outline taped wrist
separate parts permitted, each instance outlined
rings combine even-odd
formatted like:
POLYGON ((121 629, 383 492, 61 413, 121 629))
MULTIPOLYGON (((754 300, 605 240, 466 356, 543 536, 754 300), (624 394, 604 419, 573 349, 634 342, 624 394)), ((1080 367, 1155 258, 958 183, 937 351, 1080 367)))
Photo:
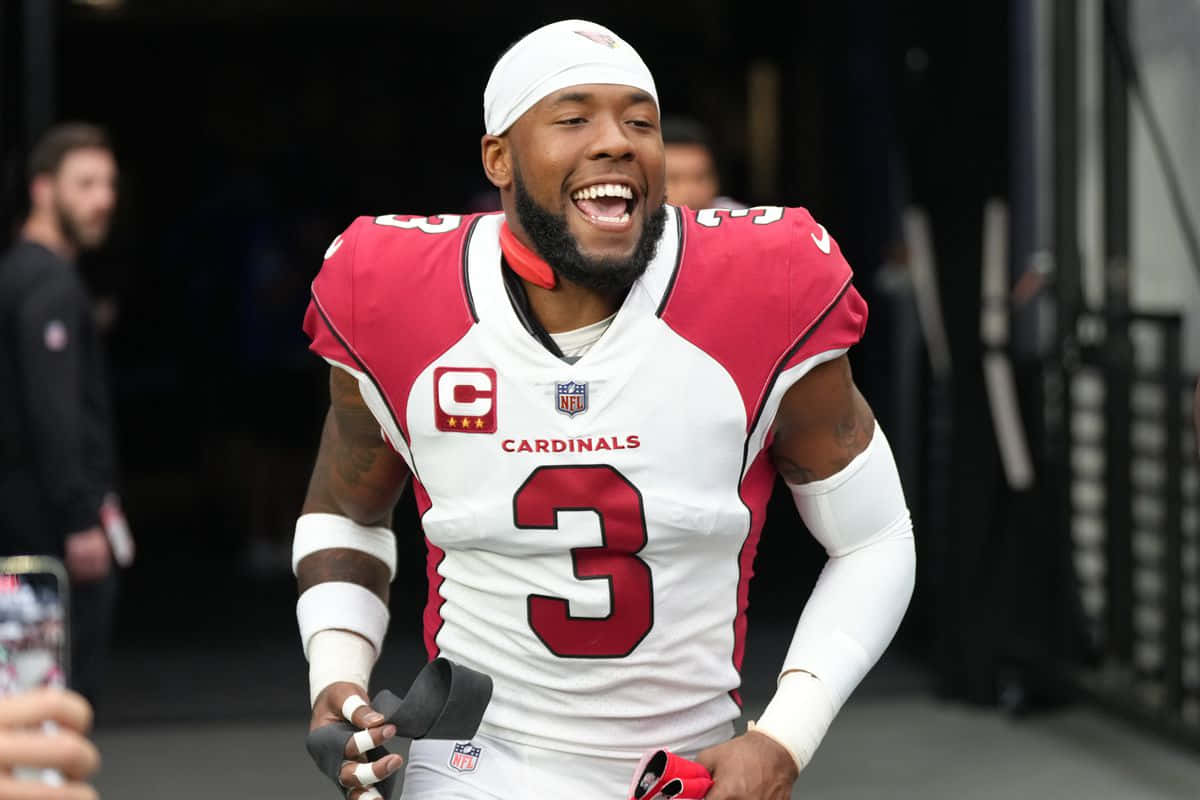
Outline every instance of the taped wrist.
POLYGON ((315 705, 316 698, 325 688, 334 683, 345 682, 354 684, 366 691, 369 687, 370 676, 377 656, 372 644, 358 634, 342 630, 320 630, 312 636, 308 648, 309 670, 310 706, 315 705))
POLYGON ((798 771, 802 771, 809 762, 826 733, 835 715, 833 702, 828 691, 817 677, 805 671, 792 671, 783 675, 779 682, 777 691, 759 719, 749 723, 748 729, 767 736, 785 748, 796 764, 798 771))

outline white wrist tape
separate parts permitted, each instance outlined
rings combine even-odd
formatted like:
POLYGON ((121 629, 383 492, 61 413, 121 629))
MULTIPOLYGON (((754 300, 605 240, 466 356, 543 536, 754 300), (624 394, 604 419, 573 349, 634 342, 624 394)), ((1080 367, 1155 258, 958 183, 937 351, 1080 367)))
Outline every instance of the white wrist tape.
POLYGON ((789 752, 800 772, 809 763, 835 716, 835 710, 829 693, 820 680, 807 672, 793 671, 782 676, 775 695, 757 722, 751 721, 748 728, 772 738, 789 752))
POLYGON ((301 560, 306 556, 324 549, 339 548, 358 550, 374 557, 386 564, 389 571, 389 580, 394 579, 396 568, 396 546, 394 533, 386 527, 370 527, 362 526, 345 516, 326 513, 310 513, 300 516, 297 520, 293 545, 292 566, 294 574, 301 560))
MULTIPOLYGON (((337 682, 349 682, 361 687, 365 692, 369 687, 370 674, 376 659, 376 653, 371 643, 357 634, 342 630, 320 630, 312 636, 308 646, 310 701, 310 707, 315 704, 316 697, 328 686, 337 682)), ((351 695, 347 703, 357 698, 360 704, 366 704, 365 700, 351 695)))
POLYGON ((790 488, 805 524, 830 555, 798 623, 782 672, 801 669, 818 677, 830 696, 835 713, 884 651, 894 635, 910 600, 915 578, 915 555, 911 524, 891 450, 881 429, 877 425, 870 445, 843 470, 827 479, 790 488))
POLYGON ((353 632, 368 641, 373 648, 376 656, 380 652, 389 621, 389 610, 379 597, 363 586, 348 582, 325 582, 314 585, 302 594, 297 603, 297 616, 302 644, 306 657, 311 659, 309 652, 311 640, 316 633, 325 630, 335 629, 353 632))

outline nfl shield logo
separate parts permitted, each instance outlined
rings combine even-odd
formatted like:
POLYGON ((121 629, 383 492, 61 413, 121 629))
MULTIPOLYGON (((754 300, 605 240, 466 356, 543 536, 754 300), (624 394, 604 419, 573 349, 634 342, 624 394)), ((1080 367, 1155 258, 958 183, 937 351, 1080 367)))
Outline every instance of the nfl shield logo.
POLYGON ((470 742, 456 743, 448 763, 451 768, 460 772, 470 772, 476 769, 482 748, 470 742))
POLYGON ((586 382, 578 382, 571 381, 564 383, 556 383, 556 406, 558 411, 572 417, 587 410, 588 404, 588 390, 586 382))

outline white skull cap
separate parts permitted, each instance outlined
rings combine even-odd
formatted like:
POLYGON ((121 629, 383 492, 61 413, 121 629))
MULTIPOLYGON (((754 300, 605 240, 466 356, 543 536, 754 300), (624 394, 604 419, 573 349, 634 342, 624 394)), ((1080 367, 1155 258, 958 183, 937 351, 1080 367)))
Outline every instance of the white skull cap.
POLYGON ((646 92, 658 103, 657 91, 650 71, 634 48, 606 27, 582 20, 563 20, 542 27, 528 34, 502 55, 494 67, 484 93, 484 117, 486 133, 501 136, 527 110, 550 94, 570 86, 586 84, 606 84, 627 85, 646 92))

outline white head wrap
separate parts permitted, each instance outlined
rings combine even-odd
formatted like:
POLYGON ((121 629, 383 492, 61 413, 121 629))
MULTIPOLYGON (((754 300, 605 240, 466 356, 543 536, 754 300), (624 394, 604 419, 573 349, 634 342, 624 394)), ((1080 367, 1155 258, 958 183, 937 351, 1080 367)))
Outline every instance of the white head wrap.
POLYGON ((581 20, 564 20, 544 26, 527 35, 505 53, 494 66, 484 93, 484 117, 486 133, 501 136, 525 111, 550 94, 570 86, 585 84, 614 84, 631 86, 646 92, 658 103, 657 93, 651 73, 633 47, 604 26, 581 20))

